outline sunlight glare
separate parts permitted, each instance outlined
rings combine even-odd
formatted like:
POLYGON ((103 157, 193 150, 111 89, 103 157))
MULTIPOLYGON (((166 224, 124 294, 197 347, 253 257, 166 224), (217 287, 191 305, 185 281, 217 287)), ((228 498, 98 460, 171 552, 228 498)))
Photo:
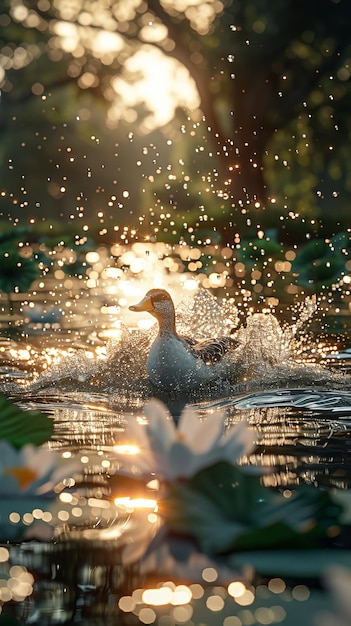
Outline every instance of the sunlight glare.
POLYGON ((152 319, 141 319, 140 321, 139 319, 137 326, 142 330, 147 330, 151 329, 154 324, 155 326, 155 321, 152 319))
POLYGON ((123 39, 116 33, 108 31, 101 31, 92 39, 92 46, 93 52, 99 55, 105 54, 108 52, 120 52, 123 48, 123 39))
POLYGON ((141 509, 150 509, 153 511, 157 511, 157 501, 153 499, 141 498, 135 498, 133 499, 129 497, 121 497, 113 499, 116 506, 125 506, 128 510, 141 509))
POLYGON ((60 45, 65 52, 72 52, 76 50, 79 44, 79 35, 78 30, 75 24, 61 21, 57 21, 54 25, 53 29, 55 33, 61 40, 60 45))
POLYGON ((131 455, 135 455, 139 453, 141 451, 140 450, 138 446, 133 444, 119 444, 114 446, 114 450, 119 454, 131 455))
POLYGON ((146 604, 156 606, 160 606, 168 604, 171 602, 173 595, 173 591, 169 587, 163 586, 165 587, 150 589, 144 589, 142 596, 142 601, 146 604))
POLYGON ((199 96, 193 82, 190 77, 188 70, 172 59, 167 59, 165 55, 150 45, 145 45, 142 50, 138 51, 125 62, 125 75, 116 77, 111 81, 117 97, 114 104, 109 112, 109 119, 112 125, 121 120, 130 120, 131 110, 143 102, 150 113, 144 120, 141 130, 145 132, 149 132, 159 126, 165 125, 174 117, 176 108, 182 106, 192 110, 197 109, 200 104, 199 96), (141 77, 137 82, 133 82, 133 77, 140 75, 141 77))

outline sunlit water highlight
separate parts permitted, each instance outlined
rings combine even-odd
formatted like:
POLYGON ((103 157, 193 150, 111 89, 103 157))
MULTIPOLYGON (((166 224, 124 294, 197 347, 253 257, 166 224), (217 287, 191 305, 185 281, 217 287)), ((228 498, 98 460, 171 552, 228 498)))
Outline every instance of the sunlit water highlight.
MULTIPOLYGON (((0 389, 28 408, 39 408, 53 416, 56 434, 50 445, 61 450, 93 449, 108 452, 118 441, 131 413, 142 415, 143 405, 149 397, 157 396, 167 403, 176 419, 186 402, 198 407, 202 420, 211 411, 226 411, 228 426, 245 418, 260 434, 258 451, 247 462, 274 468, 273 474, 265 479, 268 484, 285 485, 303 481, 347 486, 349 479, 349 464, 346 459, 351 405, 351 382, 347 344, 338 342, 332 334, 329 338, 316 333, 327 326, 315 298, 306 297, 280 317, 270 308, 259 313, 248 309, 245 316, 233 297, 216 297, 191 278, 169 271, 155 258, 143 257, 143 270, 139 276, 140 257, 132 253, 126 260, 137 274, 100 266, 105 280, 89 285, 85 292, 80 286, 63 295, 51 286, 41 293, 42 303, 29 295, 21 315, 8 317, 2 322, 0 389), (221 363, 218 380, 182 396, 165 393, 152 387, 147 377, 146 362, 149 349, 157 331, 151 316, 131 313, 127 307, 153 286, 163 286, 171 292, 177 304, 177 327, 179 334, 200 339, 234 334, 240 346, 226 354, 221 363), (152 268, 149 282, 146 278, 152 268)), ((93 260, 101 261, 101 252, 93 260)))
MULTIPOLYGON (((350 347, 346 328, 344 336, 326 332, 328 323, 323 304, 310 297, 302 296, 295 307, 256 307, 229 294, 217 296, 192 276, 169 270, 161 263, 145 256, 143 272, 116 271, 101 264, 99 276, 83 286, 79 280, 46 282, 40 289, 19 299, 14 315, 6 311, 6 301, 2 299, 0 350, 0 390, 27 409, 40 409, 54 420, 54 434, 47 446, 68 458, 79 459, 81 497, 59 504, 55 546, 28 544, 11 550, 11 558, 25 569, 38 571, 43 578, 38 595, 17 604, 17 614, 27 623, 53 623, 48 616, 57 604, 57 619, 90 626, 93 615, 110 615, 115 624, 117 606, 122 623, 145 623, 156 620, 157 609, 153 602, 161 602, 162 587, 157 586, 156 595, 142 595, 139 566, 123 564, 119 543, 123 546, 131 534, 134 559, 138 558, 139 541, 151 540, 157 526, 155 503, 149 495, 138 491, 133 483, 115 481, 112 504, 109 477, 123 468, 116 460, 115 447, 124 443, 123 437, 132 415, 144 421, 143 408, 148 398, 156 395, 168 404, 176 420, 185 403, 195 406, 202 421, 214 413, 225 413, 227 429, 244 419, 257 434, 256 452, 240 461, 244 465, 258 467, 263 473, 262 481, 268 486, 288 490, 299 484, 308 484, 323 488, 349 488, 351 484, 351 465, 350 461, 351 399, 350 347), (239 341, 239 347, 228 353, 222 361, 219 378, 210 385, 179 397, 154 389, 147 379, 146 362, 149 349, 157 331, 152 318, 129 312, 128 306, 140 299, 148 289, 156 286, 169 289, 177 305, 177 327, 180 334, 198 339, 233 334, 239 341), (63 581, 50 579, 53 562, 63 573, 63 581), (70 570, 78 544, 81 564, 70 570)), ((191 600, 176 606, 175 585, 167 606, 173 621, 189 620, 201 605, 212 615, 232 615, 227 595, 205 578, 211 570, 205 556, 192 555, 186 564, 191 600)), ((243 600, 235 599, 240 611, 255 605, 262 623, 273 623, 286 618, 283 594, 273 609, 263 607, 260 591, 252 588, 243 591, 243 600)), ((170 546, 160 565, 149 558, 144 563, 145 572, 152 573, 162 567, 167 577, 184 577, 184 566, 175 559, 170 546)), ((233 571, 223 566, 220 572, 221 580, 232 581, 233 571)), ((126 261, 138 271, 138 257, 132 254, 126 261)), ((100 251, 96 263, 104 256, 100 251)))

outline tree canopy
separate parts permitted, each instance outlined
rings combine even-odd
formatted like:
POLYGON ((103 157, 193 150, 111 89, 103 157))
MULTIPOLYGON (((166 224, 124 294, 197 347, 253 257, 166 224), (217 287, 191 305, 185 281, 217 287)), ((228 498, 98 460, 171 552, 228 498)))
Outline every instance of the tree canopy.
POLYGON ((333 228, 336 215, 341 223, 348 214, 350 146, 350 83, 351 45, 349 35, 349 8, 347 0, 191 0, 77 0, 73 3, 62 0, 5 0, 0 17, 1 140, 1 211, 5 215, 19 211, 48 216, 48 206, 58 207, 51 214, 93 219, 132 226, 146 232, 155 227, 166 239, 174 229, 192 229, 205 221, 230 242, 239 228, 279 228, 280 237, 289 237, 301 215, 308 231, 317 233, 321 227, 333 228))

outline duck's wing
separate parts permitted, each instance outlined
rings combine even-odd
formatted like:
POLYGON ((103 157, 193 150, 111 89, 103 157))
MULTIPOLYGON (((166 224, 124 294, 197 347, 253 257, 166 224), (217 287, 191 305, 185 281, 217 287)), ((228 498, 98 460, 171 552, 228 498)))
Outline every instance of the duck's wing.
POLYGON ((208 365, 212 365, 221 360, 224 355, 230 350, 239 347, 240 342, 234 338, 226 336, 208 340, 206 339, 199 342, 186 338, 183 338, 188 344, 194 355, 200 358, 208 365))

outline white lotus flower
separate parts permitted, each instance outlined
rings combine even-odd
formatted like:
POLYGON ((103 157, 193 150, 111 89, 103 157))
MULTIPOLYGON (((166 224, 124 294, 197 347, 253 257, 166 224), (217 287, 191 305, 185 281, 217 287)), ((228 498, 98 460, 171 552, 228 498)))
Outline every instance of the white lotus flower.
POLYGON ((13 497, 33 495, 48 495, 52 491, 56 484, 69 475, 73 468, 76 469, 76 462, 65 463, 60 467, 58 455, 48 449, 28 444, 17 450, 10 444, 6 441, 0 440, 0 497, 13 497))
POLYGON ((62 463, 59 456, 48 449, 27 444, 17 451, 8 441, 0 440, 0 537, 1 541, 25 537, 27 538, 34 537, 41 540, 51 538, 53 530, 46 522, 44 511, 56 500, 55 486, 65 478, 71 477, 78 467, 76 460, 62 463), (43 514, 41 520, 36 520, 32 514, 35 509, 43 514))
POLYGON ((142 474, 148 474, 167 481, 172 481, 193 476, 199 471, 220 461, 226 461, 233 464, 243 455, 251 452, 255 444, 255 434, 249 428, 246 422, 242 422, 225 432, 224 425, 225 416, 216 414, 210 415, 204 421, 200 420, 196 412, 190 408, 186 408, 182 413, 177 427, 165 405, 158 400, 152 399, 146 404, 144 411, 147 421, 143 422, 134 418, 130 418, 125 435, 128 439, 128 444, 116 445, 114 449, 121 463, 121 470, 134 475, 138 472, 142 474))
POLYGON ((351 622, 351 570, 341 565, 335 565, 328 568, 325 574, 326 584, 331 592, 333 608, 334 610, 329 612, 325 611, 323 615, 318 616, 318 626, 350 626, 351 622))

